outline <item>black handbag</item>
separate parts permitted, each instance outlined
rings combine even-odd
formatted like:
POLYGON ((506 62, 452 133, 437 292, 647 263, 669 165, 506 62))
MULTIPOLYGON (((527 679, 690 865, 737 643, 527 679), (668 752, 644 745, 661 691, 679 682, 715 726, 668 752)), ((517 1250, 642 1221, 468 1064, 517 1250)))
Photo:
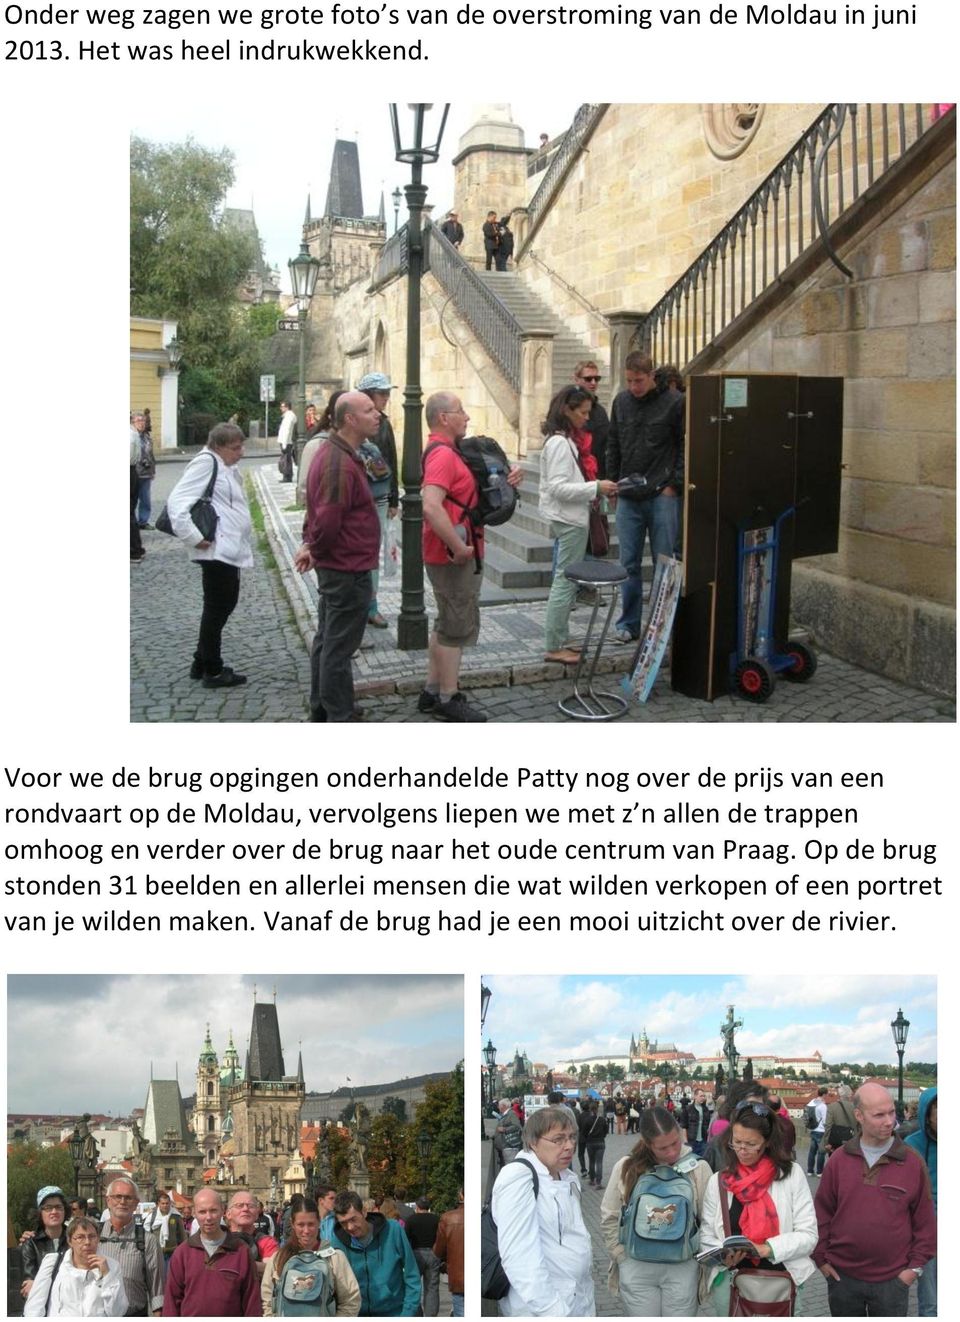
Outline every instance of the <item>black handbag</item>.
MULTIPOLYGON (((215 540, 218 524, 218 516, 211 499, 217 477, 218 465, 216 457, 211 454, 213 469, 205 491, 190 508, 191 518, 204 540, 211 542, 215 540)), ((176 535, 172 526, 166 503, 155 523, 155 529, 169 535, 176 535)))

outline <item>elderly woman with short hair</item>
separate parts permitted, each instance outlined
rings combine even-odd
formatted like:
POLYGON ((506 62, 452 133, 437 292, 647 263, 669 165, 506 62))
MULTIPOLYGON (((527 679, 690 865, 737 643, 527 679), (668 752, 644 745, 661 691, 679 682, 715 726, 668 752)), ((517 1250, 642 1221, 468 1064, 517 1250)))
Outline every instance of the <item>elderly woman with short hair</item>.
POLYGON ((125 1316, 128 1304, 119 1264, 100 1253, 100 1227, 93 1219, 85 1216, 75 1216, 66 1232, 68 1248, 63 1257, 49 1253, 43 1259, 33 1287, 24 1305, 24 1316, 59 1316, 70 1317, 125 1316))
POLYGON ((203 606, 198 639, 190 671, 191 679, 202 679, 205 688, 228 688, 246 683, 246 677, 224 664, 220 649, 223 630, 239 600, 241 569, 253 567, 252 524, 243 484, 236 466, 243 455, 244 435, 233 423, 219 423, 210 430, 206 447, 192 459, 167 500, 167 511, 174 534, 190 548, 191 559, 199 563, 202 577, 203 606), (193 521, 192 508, 208 491, 218 520, 215 535, 209 540, 193 521))
POLYGON ((577 1129, 568 1107, 548 1106, 530 1112, 523 1129, 523 1152, 500 1172, 493 1189, 491 1210, 498 1232, 500 1257, 511 1288, 499 1304, 502 1316, 592 1316, 596 1314, 592 1273, 592 1244, 582 1216, 580 1181, 570 1167, 577 1148, 577 1129))

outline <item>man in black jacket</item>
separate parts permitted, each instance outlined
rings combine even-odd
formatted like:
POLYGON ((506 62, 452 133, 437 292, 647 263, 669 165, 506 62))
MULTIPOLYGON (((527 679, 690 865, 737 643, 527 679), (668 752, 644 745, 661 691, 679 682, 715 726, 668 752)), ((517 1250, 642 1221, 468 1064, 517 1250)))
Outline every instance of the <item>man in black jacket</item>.
POLYGON ((464 238, 464 230, 456 211, 451 210, 446 219, 440 227, 442 233, 455 248, 459 248, 464 238))
POLYGON ((616 520, 621 560, 629 575, 623 585, 620 617, 616 626, 616 640, 627 644, 640 636, 643 601, 642 564, 644 547, 648 534, 654 566, 659 553, 673 557, 678 536, 683 484, 684 452, 684 400, 657 383, 652 360, 640 352, 628 354, 625 364, 626 387, 613 401, 606 453, 607 476, 613 480, 633 479, 621 488, 617 504, 616 520))
POLYGON ((592 360, 586 360, 576 363, 573 379, 576 385, 585 390, 591 395, 592 403, 591 412, 583 429, 591 434, 591 451, 597 461, 599 479, 607 478, 606 461, 606 451, 610 422, 605 408, 600 404, 597 393, 599 384, 602 378, 598 365, 592 360))
POLYGON ((496 254, 496 270, 504 272, 507 270, 507 263, 514 251, 514 236, 509 227, 509 216, 503 216, 498 223, 499 235, 499 244, 496 254))
POLYGON ((496 211, 489 211, 482 227, 486 260, 486 270, 490 271, 499 247, 500 237, 496 211))

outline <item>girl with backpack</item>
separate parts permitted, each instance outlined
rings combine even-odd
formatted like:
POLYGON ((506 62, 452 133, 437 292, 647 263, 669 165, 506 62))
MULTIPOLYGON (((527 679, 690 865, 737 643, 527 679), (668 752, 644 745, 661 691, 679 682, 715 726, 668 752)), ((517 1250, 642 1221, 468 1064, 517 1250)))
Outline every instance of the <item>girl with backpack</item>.
POLYGON ((660 1105, 640 1112, 639 1139, 629 1154, 614 1165, 601 1205, 601 1228, 611 1259, 608 1288, 620 1295, 624 1314, 635 1316, 696 1316, 698 1309, 699 1268, 696 1257, 700 1216, 704 1193, 711 1175, 709 1167, 692 1153, 674 1116, 660 1105))
POLYGON ((290 1236, 278 1251, 267 1260, 261 1286, 263 1316, 359 1316, 362 1296, 354 1273, 343 1251, 319 1236, 320 1218, 318 1205, 314 1199, 297 1193, 291 1200, 290 1236))
POLYGON ((752 1242, 755 1253, 726 1252, 721 1264, 709 1268, 710 1297, 718 1317, 731 1313, 730 1290, 739 1293, 738 1312, 769 1314, 775 1302, 777 1315, 806 1316, 818 1312, 812 1300, 807 1308, 803 1284, 818 1272, 810 1256, 817 1243, 818 1233, 814 1207, 804 1169, 787 1155, 780 1121, 763 1102, 748 1098, 735 1104, 729 1128, 719 1138, 722 1166, 710 1179, 704 1198, 701 1250, 719 1249, 728 1235, 744 1235, 752 1242), (758 1306, 754 1295, 768 1300, 758 1306), (779 1286, 772 1279, 773 1272, 780 1276, 779 1286))

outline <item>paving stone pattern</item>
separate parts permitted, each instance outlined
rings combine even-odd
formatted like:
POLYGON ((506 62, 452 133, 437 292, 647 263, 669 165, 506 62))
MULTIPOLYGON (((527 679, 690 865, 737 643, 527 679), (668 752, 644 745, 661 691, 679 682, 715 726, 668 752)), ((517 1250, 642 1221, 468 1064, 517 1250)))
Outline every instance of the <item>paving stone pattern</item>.
MULTIPOLYGON (((271 568, 257 548, 254 568, 242 573, 240 602, 223 635, 226 662, 250 677, 247 685, 231 690, 207 690, 187 676, 200 616, 200 574, 179 542, 152 531, 144 532, 145 561, 131 565, 131 719, 135 721, 305 721, 309 688, 309 646, 315 626, 317 596, 314 575, 299 575, 291 567, 304 515, 293 506, 295 487, 281 483, 274 458, 243 461, 263 510, 277 568, 271 568)), ((666 668, 662 670, 647 704, 632 703, 621 721, 728 723, 848 721, 939 722, 955 720, 955 704, 821 654, 818 672, 807 686, 781 682, 766 705, 754 705, 728 694, 709 704, 673 693, 666 668)), ((573 668, 543 662, 544 603, 518 599, 483 608, 480 644, 466 653, 460 685, 492 721, 569 722, 556 704, 571 692, 573 668)), ((396 622, 401 606, 400 571, 392 579, 381 575, 379 601, 390 628, 367 631, 354 667, 357 690, 366 719, 373 722, 432 722, 415 708, 426 670, 426 654, 397 651, 396 622)), ((616 692, 633 650, 608 641, 598 668, 607 675, 602 687, 616 692)), ((179 462, 160 463, 154 486, 154 516, 182 471, 179 462)), ((581 604, 571 615, 571 637, 583 637, 591 609, 581 604)), ((424 585, 428 618, 435 612, 428 582, 424 585)))

